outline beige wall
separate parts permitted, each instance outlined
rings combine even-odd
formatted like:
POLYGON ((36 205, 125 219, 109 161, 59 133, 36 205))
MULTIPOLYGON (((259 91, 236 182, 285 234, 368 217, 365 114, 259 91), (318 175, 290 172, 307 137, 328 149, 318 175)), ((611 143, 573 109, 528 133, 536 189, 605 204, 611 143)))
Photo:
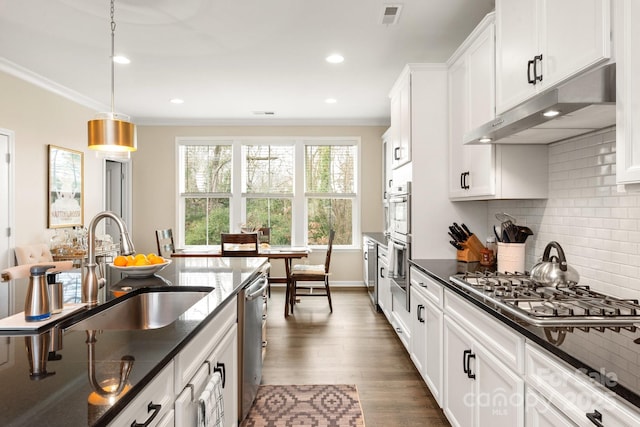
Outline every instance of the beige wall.
POLYGON ((47 164, 48 144, 55 145, 84 152, 84 212, 85 224, 96 213, 100 211, 102 206, 102 162, 93 153, 89 153, 87 147, 87 121, 91 119, 95 112, 63 97, 11 76, 0 72, 0 127, 13 131, 15 135, 15 152, 14 159, 16 188, 15 193, 15 229, 13 234, 15 245, 21 245, 43 242, 47 243, 53 231, 47 229, 47 164))
MULTIPOLYGON (((15 132, 15 177, 16 187, 14 244, 21 245, 48 241, 54 231, 47 229, 47 145, 51 144, 84 152, 84 224, 103 208, 102 181, 104 162, 86 148, 86 124, 96 112, 59 95, 7 74, 0 72, 0 127, 15 132)), ((175 138, 179 136, 359 136, 361 140, 361 184, 362 198, 361 231, 382 231, 381 187, 382 173, 381 136, 386 127, 264 126, 209 127, 203 126, 175 127, 171 126, 138 126, 138 151, 132 154, 133 186, 133 222, 129 227, 138 252, 156 251, 154 232, 155 228, 176 227, 176 202, 175 138)), ((362 280, 360 251, 336 251, 332 259, 333 281, 358 282, 362 280)), ((323 262, 324 253, 317 252, 310 257, 311 262, 323 262)), ((276 261, 274 269, 277 275, 281 268, 276 261)))
MULTIPOLYGON (((154 229, 168 227, 177 228, 176 213, 176 137, 241 136, 359 136, 361 140, 361 180, 362 202, 361 227, 362 231, 382 231, 382 150, 381 135, 387 129, 382 127, 363 127, 251 126, 219 127, 195 126, 184 127, 162 126, 139 126, 138 131, 138 151, 132 155, 133 161, 133 238, 137 249, 143 251, 155 251, 154 229)), ((361 251, 334 251, 332 258, 332 280, 336 282, 362 282, 361 251)), ((310 262, 324 263, 324 253, 317 252, 310 257, 310 262)), ((280 274, 282 268, 277 260, 273 262, 274 274, 280 274)))

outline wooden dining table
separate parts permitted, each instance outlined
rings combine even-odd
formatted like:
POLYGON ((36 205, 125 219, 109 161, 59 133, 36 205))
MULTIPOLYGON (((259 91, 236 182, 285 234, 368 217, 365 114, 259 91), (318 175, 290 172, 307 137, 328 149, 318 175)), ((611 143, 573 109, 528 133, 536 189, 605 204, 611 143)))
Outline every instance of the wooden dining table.
MULTIPOLYGON (((284 310, 284 316, 287 317, 291 311, 288 303, 291 290, 291 282, 292 260, 306 258, 311 253, 311 249, 307 247, 293 246, 275 246, 268 248, 260 248, 258 252, 258 257, 266 257, 270 259, 283 259, 285 267, 285 277, 275 277, 269 276, 269 284, 280 283, 284 283, 286 287, 284 310)), ((178 249, 170 256, 175 257, 221 257, 221 251, 219 247, 214 246, 206 249, 178 249)))

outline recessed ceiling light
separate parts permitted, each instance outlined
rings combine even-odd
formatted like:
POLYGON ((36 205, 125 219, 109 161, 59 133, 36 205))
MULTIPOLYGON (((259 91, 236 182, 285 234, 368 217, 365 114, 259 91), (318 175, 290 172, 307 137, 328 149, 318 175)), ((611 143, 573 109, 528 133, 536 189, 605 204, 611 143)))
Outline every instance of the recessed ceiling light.
POLYGON ((325 98, 325 103, 329 104, 333 104, 337 103, 337 99, 333 98, 327 98, 326 100, 325 98))
POLYGON ((117 55, 113 57, 113 62, 120 64, 129 64, 130 62, 130 60, 126 57, 121 55, 117 55))
POLYGON ((329 55, 326 59, 327 62, 334 64, 338 64, 343 62, 344 61, 344 57, 342 55, 338 54, 331 54, 333 55, 329 55))
POLYGON ((173 99, 171 99, 170 102, 174 104, 183 104, 184 102, 184 100, 183 99, 175 98, 173 99))
POLYGON ((543 116, 548 117, 554 117, 560 114, 560 112, 556 110, 548 110, 543 113, 543 116))
POLYGON ((492 141, 492 139, 488 137, 483 137, 479 139, 479 142, 484 143, 488 143, 492 141))

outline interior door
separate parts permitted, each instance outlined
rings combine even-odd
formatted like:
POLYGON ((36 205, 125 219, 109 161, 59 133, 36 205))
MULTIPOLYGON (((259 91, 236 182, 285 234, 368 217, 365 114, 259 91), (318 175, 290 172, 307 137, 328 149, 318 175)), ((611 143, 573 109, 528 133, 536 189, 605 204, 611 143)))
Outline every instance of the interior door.
POLYGON ((0 155, 2 158, 0 162, 0 270, 11 266, 11 235, 10 231, 12 226, 10 213, 13 208, 11 204, 11 199, 10 195, 13 190, 10 186, 12 185, 10 179, 11 175, 10 170, 11 165, 10 160, 10 144, 13 136, 12 132, 0 129, 0 155))

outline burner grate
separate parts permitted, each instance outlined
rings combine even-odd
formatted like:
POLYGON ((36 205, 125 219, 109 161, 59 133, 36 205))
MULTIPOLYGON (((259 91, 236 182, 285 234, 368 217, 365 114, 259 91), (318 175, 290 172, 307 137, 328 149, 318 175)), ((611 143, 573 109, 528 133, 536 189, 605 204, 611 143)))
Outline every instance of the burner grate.
POLYGON ((452 281, 486 301, 492 303, 518 317, 538 326, 551 325, 581 325, 585 326, 608 325, 631 325, 636 322, 640 322, 640 306, 637 299, 621 299, 595 291, 584 285, 574 285, 563 287, 542 286, 530 278, 527 273, 510 273, 470 272, 450 277, 452 281))

